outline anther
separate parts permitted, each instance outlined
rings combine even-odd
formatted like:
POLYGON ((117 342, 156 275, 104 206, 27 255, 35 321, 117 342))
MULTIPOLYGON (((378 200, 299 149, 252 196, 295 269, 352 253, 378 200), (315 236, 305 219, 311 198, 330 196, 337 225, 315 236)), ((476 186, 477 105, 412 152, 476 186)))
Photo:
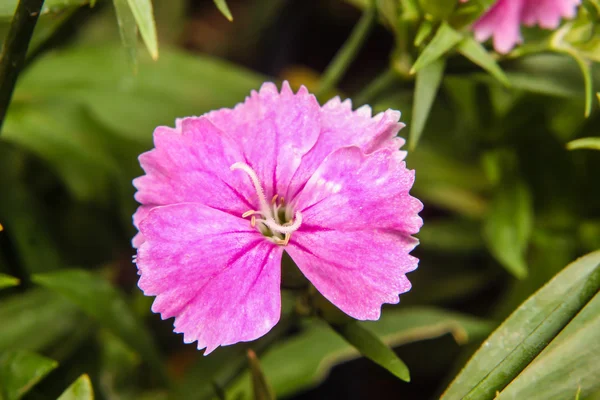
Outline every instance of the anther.
POLYGON ((247 211, 242 214, 242 218, 245 218, 256 213, 257 213, 257 212, 253 210, 248 210, 250 211, 247 211))
POLYGON ((271 203, 273 206, 276 202, 279 195, 277 194, 275 194, 272 199, 271 202, 271 203))
POLYGON ((253 214, 250 221, 251 227, 253 227, 253 229, 256 225, 256 216, 254 215, 253 214))

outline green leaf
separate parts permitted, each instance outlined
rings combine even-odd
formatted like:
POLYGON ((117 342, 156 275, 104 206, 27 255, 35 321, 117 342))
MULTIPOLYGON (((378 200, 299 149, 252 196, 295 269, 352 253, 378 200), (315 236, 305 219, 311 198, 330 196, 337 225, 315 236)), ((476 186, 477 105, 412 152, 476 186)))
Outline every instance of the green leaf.
POLYGON ((432 22, 426 19, 422 21, 422 22, 419 26, 418 30, 415 36, 414 43, 415 46, 418 47, 428 38, 432 31, 434 26, 432 22))
POLYGON ((445 59, 438 59, 420 70, 417 74, 413 105, 413 111, 412 124, 409 137, 409 149, 413 150, 416 146, 425 126, 430 111, 442 80, 445 66, 445 59))
POLYGON ((254 396, 254 400, 274 400, 275 398, 273 391, 268 382, 262 369, 259 361, 254 351, 248 350, 247 354, 248 360, 250 366, 250 370, 252 378, 252 384, 254 396))
POLYGON ((135 18, 127 0, 112 0, 115 8, 119 32, 123 45, 129 57, 128 59, 135 74, 137 71, 137 40, 138 30, 135 18))
MULTIPOLYGON (((40 15, 44 15, 50 13, 60 13, 64 9, 72 7, 78 7, 83 5, 88 4, 89 0, 45 0, 44 4, 41 11, 40 15)), ((4 0, 0 2, 0 18, 11 18, 15 11, 19 0, 4 0)))
POLYGON ((600 138, 596 137, 590 137, 586 138, 582 138, 574 140, 566 144, 567 149, 570 150, 587 149, 600 150, 600 138))
MULTIPOLYGON (((199 115, 213 109, 233 106, 244 99, 252 89, 257 89, 266 78, 217 59, 166 49, 162 51, 160 59, 154 63, 146 54, 138 54, 138 75, 132 75, 121 44, 106 46, 92 46, 74 47, 67 50, 48 53, 33 64, 20 76, 14 99, 28 99, 27 105, 33 107, 42 100, 76 102, 87 109, 101 124, 125 138, 151 146, 153 129, 158 125, 174 125, 174 118, 189 115, 199 115)), ((137 154, 133 154, 131 158, 135 161, 137 154)))
MULTIPOLYGON (((311 387, 322 381, 333 366, 344 361, 359 357, 360 353, 321 321, 317 321, 300 334, 276 343, 261 356, 261 366, 278 397, 286 397, 304 388, 311 387)), ((451 333, 460 344, 485 337, 491 330, 492 326, 488 323, 468 316, 428 307, 413 307, 400 310, 389 310, 383 313, 379 321, 371 322, 360 322, 359 325, 366 327, 389 346, 394 347, 416 341, 436 338, 451 333)), ((251 398, 252 391, 249 373, 245 373, 227 390, 228 398, 251 398)))
POLYGON ((64 296, 75 304, 114 334, 148 361, 160 377, 166 380, 166 374, 163 363, 151 336, 148 331, 131 310, 120 292, 113 287, 110 283, 98 276, 83 270, 72 269, 43 274, 33 275, 32 280, 36 283, 64 296))
POLYGON ((466 37, 457 45, 457 50, 466 57, 487 71, 505 86, 510 86, 510 83, 507 77, 491 55, 486 50, 484 46, 471 37, 466 37))
MULTIPOLYGON (((73 101, 63 102, 55 99, 40 100, 32 104, 13 104, 4 124, 4 138, 35 153, 50 164, 67 185, 73 195, 80 200, 106 202, 111 192, 111 180, 122 172, 109 148, 109 133, 92 120, 84 107, 73 101)), ((50 263, 51 258, 47 257, 45 262, 50 263)), ((19 201, 17 205, 23 204, 19 201)))
POLYGON ((531 232, 533 221, 533 206, 530 192, 523 182, 515 180, 502 185, 497 189, 483 226, 484 238, 493 256, 511 273, 518 278, 524 278, 527 274, 527 267, 525 259, 525 253, 531 232))
POLYGON ((20 281, 19 279, 12 276, 0 273, 0 289, 19 285, 20 281))
POLYGON ((600 390, 600 370, 597 363, 600 358, 600 341, 597 336, 600 331, 600 293, 596 295, 575 317, 529 366, 495 398, 499 400, 537 398, 550 400, 569 399, 575 392, 582 398, 586 398, 600 390))
POLYGON ((87 374, 83 374, 66 389, 60 396, 57 400, 94 400, 94 394, 91 382, 89 377, 87 374))
POLYGON ((385 344, 374 334, 354 321, 336 325, 332 325, 333 329, 364 356, 381 366, 400 379, 406 382, 410 382, 410 376, 408 368, 404 362, 385 344))
POLYGON ((157 35, 151 0, 127 0, 134 17, 143 40, 153 60, 157 60, 159 55, 158 52, 158 46, 157 35))
POLYGON ((76 327, 79 322, 77 309, 68 302, 50 291, 39 289, 34 289, 21 294, 5 298, 0 303, 0 321, 11 321, 3 325, 0 334, 0 352, 11 349, 41 350, 55 343, 64 337, 76 327))
POLYGON ((218 9, 230 22, 233 21, 233 17, 231 13, 227 4, 226 0, 214 0, 214 2, 218 9))
POLYGON ((436 61, 455 46, 463 39, 463 35, 456 31, 444 22, 440 26, 429 44, 423 49, 410 71, 411 74, 417 73, 418 71, 436 61))
POLYGON ((575 50, 568 48, 570 49, 563 50, 572 57, 577 63, 581 71, 583 78, 584 82, 585 98, 585 109, 584 116, 589 117, 592 108, 593 98, 593 83, 591 71, 592 63, 584 58, 575 50))
POLYGON ((48 358, 26 351, 10 351, 0 356, 0 397, 4 400, 16 400, 22 397, 36 384, 58 366, 57 362, 48 358))
POLYGON ((442 400, 492 398, 497 391, 501 390, 525 368, 597 292, 600 287, 600 250, 580 258, 570 264, 561 272, 520 306, 516 311, 511 314, 483 344, 451 384, 442 397, 442 400))

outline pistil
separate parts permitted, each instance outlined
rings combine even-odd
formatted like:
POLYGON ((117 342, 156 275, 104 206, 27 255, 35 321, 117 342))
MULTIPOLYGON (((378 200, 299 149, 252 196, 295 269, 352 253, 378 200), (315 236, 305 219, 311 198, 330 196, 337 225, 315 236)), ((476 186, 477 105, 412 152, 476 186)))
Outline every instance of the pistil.
POLYGON ((256 227, 258 223, 269 229, 259 229, 261 232, 275 243, 284 246, 288 244, 292 233, 299 229, 302 223, 302 214, 298 210, 294 215, 293 219, 286 221, 282 221, 279 217, 281 210, 286 218, 291 214, 290 210, 285 209, 284 198, 275 193, 270 202, 267 201, 264 190, 255 171, 248 165, 244 163, 238 162, 229 167, 232 170, 242 170, 250 177, 258 198, 259 206, 259 210, 248 210, 242 214, 242 218, 251 217, 250 223, 252 227, 256 227))

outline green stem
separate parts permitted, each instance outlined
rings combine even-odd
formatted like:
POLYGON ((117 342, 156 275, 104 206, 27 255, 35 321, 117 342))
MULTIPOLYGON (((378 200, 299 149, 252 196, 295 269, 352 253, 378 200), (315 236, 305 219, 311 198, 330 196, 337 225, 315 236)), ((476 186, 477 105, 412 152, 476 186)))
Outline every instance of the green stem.
POLYGON ((18 75, 24 64, 29 43, 31 39, 35 26, 45 0, 20 0, 15 13, 12 19, 10 27, 4 43, 2 58, 0 60, 0 130, 4 121, 9 104, 11 99, 18 75))
POLYGON ((337 85, 347 70, 350 64, 355 58, 359 50, 362 46, 368 34, 376 22, 376 12, 375 1, 371 1, 369 6, 364 12, 361 18, 340 50, 336 54, 331 62, 326 69, 322 76, 319 89, 316 94, 319 99, 337 85))
POLYGON ((386 71, 379 75, 363 88, 358 94, 353 97, 353 105, 356 107, 373 101, 378 95, 400 79, 396 71, 392 68, 388 68, 386 71))

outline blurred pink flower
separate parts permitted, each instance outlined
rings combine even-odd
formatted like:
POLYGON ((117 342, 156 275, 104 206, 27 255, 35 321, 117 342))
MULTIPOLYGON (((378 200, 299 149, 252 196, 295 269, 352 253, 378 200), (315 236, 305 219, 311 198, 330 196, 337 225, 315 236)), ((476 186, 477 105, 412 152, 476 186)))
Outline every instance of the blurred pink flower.
POLYGON ((555 29, 559 26, 561 18, 572 18, 576 15, 577 7, 581 0, 498 0, 473 26, 475 36, 478 41, 482 42, 493 36, 494 48, 500 53, 508 53, 516 44, 521 42, 520 26, 521 22, 527 26, 539 25, 543 29, 555 29))
POLYGON ((140 276, 139 285, 146 295, 156 296, 152 309, 165 319, 175 317, 175 331, 183 334, 185 343, 198 342, 198 348, 210 353, 218 346, 253 340, 265 334, 278 322, 280 315, 280 270, 283 251, 288 253, 304 274, 325 297, 347 314, 357 319, 379 319, 382 303, 398 303, 400 294, 409 290, 411 285, 405 274, 417 268, 418 260, 408 254, 419 242, 410 236, 419 231, 422 221, 418 214, 422 207, 421 202, 408 194, 414 180, 414 172, 407 169, 403 160, 405 152, 397 150, 405 141, 395 136, 404 125, 398 122, 401 113, 390 110, 372 117, 370 107, 364 106, 352 112, 350 100, 342 101, 337 97, 320 107, 314 96, 303 87, 295 95, 285 81, 280 94, 274 84, 268 83, 233 109, 221 109, 201 116, 176 120, 176 128, 158 127, 154 133, 155 148, 141 155, 140 162, 146 174, 134 180, 137 201, 141 204, 133 218, 139 232, 133 241, 138 250, 136 261, 140 276))

